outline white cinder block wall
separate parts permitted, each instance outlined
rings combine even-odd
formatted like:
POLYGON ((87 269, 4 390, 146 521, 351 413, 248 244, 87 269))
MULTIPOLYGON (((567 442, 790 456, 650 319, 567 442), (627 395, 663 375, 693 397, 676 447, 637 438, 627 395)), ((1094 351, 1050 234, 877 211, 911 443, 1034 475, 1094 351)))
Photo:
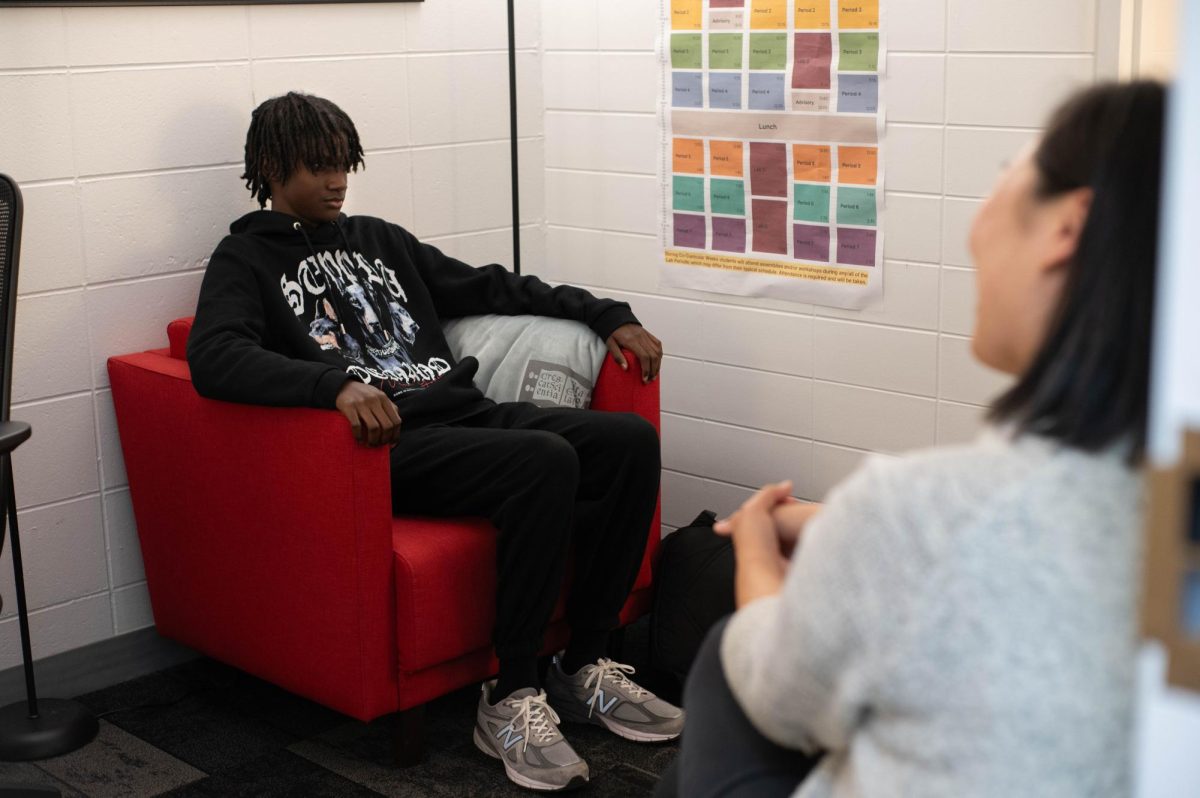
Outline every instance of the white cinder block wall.
POLYGON ((969 222, 1004 161, 1034 137, 1049 108, 1069 89, 1088 82, 1116 53, 1095 57, 1099 15, 1114 13, 1107 0, 884 0, 887 39, 886 268, 883 304, 861 312, 690 292, 658 285, 656 232, 658 188, 655 170, 660 144, 656 115, 658 0, 543 0, 547 244, 546 277, 580 283, 629 300, 645 323, 664 340, 667 355, 662 381, 664 416, 664 525, 684 525, 702 508, 728 512, 765 481, 790 477, 801 497, 820 499, 869 452, 893 454, 919 447, 967 440, 977 432, 985 405, 1007 382, 973 362, 968 352, 974 309, 974 276, 966 246, 969 222))
MULTIPOLYGON (((26 223, 20 280, 13 416, 33 423, 34 436, 14 457, 36 657, 47 656, 152 624, 105 367, 108 356, 165 345, 165 322, 192 312, 205 260, 233 218, 254 207, 238 178, 244 133, 251 109, 262 99, 296 88, 333 98, 355 119, 367 150, 367 171, 352 177, 347 211, 386 215, 465 260, 511 262, 505 4, 491 0, 431 0, 425 3, 171 8, 56 8, 0 9, 0 169, 23 184, 26 223)), ((542 259, 543 181, 539 4, 519 2, 519 65, 522 89, 523 255, 531 265, 542 259)), ((20 662, 8 546, 0 563, 0 670, 20 662)))
MULTIPOLYGON (((349 210, 387 215, 472 263, 510 258, 504 4, 495 0, 432 0, 410 4, 116 8, 0 9, 0 168, 23 183, 27 205, 13 415, 34 423, 34 437, 15 457, 37 657, 46 656, 147 626, 151 620, 104 364, 109 355, 163 345, 165 321, 192 311, 204 261, 232 218, 253 207, 237 180, 247 114, 261 99, 294 88, 326 94, 356 118, 368 152, 368 170, 353 178, 349 210)), ((908 0, 888 21, 887 263, 884 304, 860 313, 659 288, 656 265, 657 66, 654 52, 658 0, 521 0, 517 3, 521 105, 523 258, 527 271, 625 298, 664 342, 665 523, 677 527, 703 507, 727 511, 763 481, 790 476, 803 497, 820 498, 870 451, 889 453, 971 437, 987 400, 1003 383, 968 358, 974 283, 964 244, 969 219, 1003 160, 1030 138, 1056 96, 1095 73, 1097 8, 1114 0, 908 0)), ((0 562, 0 669, 19 662, 8 549, 0 562)))

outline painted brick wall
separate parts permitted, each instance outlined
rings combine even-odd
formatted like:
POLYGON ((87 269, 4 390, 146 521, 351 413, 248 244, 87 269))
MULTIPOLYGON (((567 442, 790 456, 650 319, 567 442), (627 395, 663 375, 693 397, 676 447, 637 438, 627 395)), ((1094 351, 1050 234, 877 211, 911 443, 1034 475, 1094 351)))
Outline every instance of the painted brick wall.
POLYGON ((984 406, 1007 382, 973 362, 968 349, 974 309, 974 276, 965 243, 970 220, 1004 161, 1033 138, 1049 107, 1070 88, 1089 82, 1116 55, 1095 52, 1100 17, 1117 8, 1106 0, 911 0, 888 3, 885 298, 879 306, 859 312, 692 292, 659 286, 656 261, 658 123, 656 42, 658 0, 543 0, 547 237, 547 278, 587 285, 630 301, 641 318, 664 340, 664 524, 684 525, 702 508, 729 511, 763 481, 792 478, 801 497, 820 499, 870 452, 894 454, 919 447, 968 440, 977 432, 984 406))
MULTIPOLYGON (((237 179, 247 113, 260 100, 293 87, 328 95, 353 115, 368 146, 368 171, 353 178, 348 210, 389 216, 471 263, 510 258, 503 4, 494 0, 430 0, 426 3, 283 7, 13 9, 0 11, 0 165, 26 187, 27 223, 20 294, 14 416, 34 423, 35 436, 15 458, 37 656, 66 650, 152 623, 103 363, 109 355, 162 345, 165 321, 191 311, 206 258, 232 218, 252 208, 237 179)), ((658 64, 655 58, 657 0, 518 0, 521 75, 523 255, 527 271, 626 298, 667 344, 664 491, 667 525, 678 526, 703 506, 727 511, 763 480, 792 477, 802 496, 820 498, 869 451, 892 452, 971 437, 986 399, 1004 383, 970 362, 966 337, 972 325, 973 279, 963 242, 970 216, 1002 161, 1034 135, 1047 107, 1063 90, 1093 77, 1097 9, 1116 0, 910 0, 890 23, 886 298, 881 306, 859 313, 658 288, 655 259, 658 64)), ((0 669, 18 663, 8 552, 0 561, 0 669)))
MULTIPOLYGON (((25 189, 26 226, 20 283, 13 416, 33 423, 35 436, 14 457, 36 656, 45 656, 149 625, 152 621, 105 370, 107 356, 164 345, 166 321, 191 312, 206 259, 232 219, 254 207, 237 179, 248 112, 261 100, 294 88, 327 95, 354 117, 367 149, 367 171, 352 178, 347 210, 386 216, 469 261, 510 261, 506 34, 503 3, 486 0, 431 0, 427 3, 270 7, 0 9, 0 171, 13 175, 25 189)), ((519 3, 523 173, 524 258, 535 265, 542 257, 543 190, 539 5, 519 3)), ((20 662, 8 547, 0 563, 0 670, 20 662)))

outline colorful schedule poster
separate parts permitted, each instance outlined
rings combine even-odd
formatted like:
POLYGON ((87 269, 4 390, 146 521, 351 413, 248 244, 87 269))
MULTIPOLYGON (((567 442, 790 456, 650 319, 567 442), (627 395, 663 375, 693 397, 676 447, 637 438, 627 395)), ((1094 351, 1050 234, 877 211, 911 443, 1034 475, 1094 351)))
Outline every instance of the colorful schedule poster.
POLYGON ((859 309, 882 294, 883 162, 881 148, 884 114, 881 86, 885 55, 880 22, 880 0, 660 0, 662 84, 661 235, 663 279, 671 285, 713 292, 770 297, 859 309))

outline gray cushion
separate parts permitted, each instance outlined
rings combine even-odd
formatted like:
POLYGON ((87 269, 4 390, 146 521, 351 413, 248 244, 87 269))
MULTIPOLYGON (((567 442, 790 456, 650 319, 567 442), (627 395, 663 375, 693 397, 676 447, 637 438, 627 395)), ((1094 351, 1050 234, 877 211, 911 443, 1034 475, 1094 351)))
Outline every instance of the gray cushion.
POLYGON ((480 367, 475 379, 476 386, 487 396, 497 402, 526 401, 539 405, 584 408, 589 407, 595 382, 607 351, 605 343, 587 326, 578 322, 547 317, 484 315, 451 320, 444 324, 446 338, 456 359, 474 355, 479 361, 480 367))

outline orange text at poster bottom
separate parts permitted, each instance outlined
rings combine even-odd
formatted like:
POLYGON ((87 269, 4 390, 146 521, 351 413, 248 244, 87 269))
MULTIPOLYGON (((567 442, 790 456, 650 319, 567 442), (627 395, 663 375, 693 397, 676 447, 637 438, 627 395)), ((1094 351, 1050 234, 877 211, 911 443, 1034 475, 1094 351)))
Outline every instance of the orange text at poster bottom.
POLYGON ((667 264, 703 267, 735 272, 752 273, 838 284, 857 286, 867 286, 870 274, 863 270, 778 261, 677 250, 665 250, 664 257, 667 264))

